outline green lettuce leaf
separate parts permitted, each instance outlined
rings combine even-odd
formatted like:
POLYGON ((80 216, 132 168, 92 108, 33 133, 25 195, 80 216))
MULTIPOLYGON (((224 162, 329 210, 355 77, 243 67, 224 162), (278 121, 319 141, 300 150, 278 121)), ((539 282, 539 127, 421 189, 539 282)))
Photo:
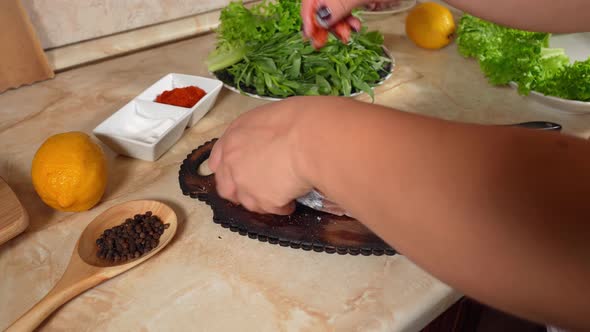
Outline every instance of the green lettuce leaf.
POLYGON ((562 98, 583 101, 590 101, 590 59, 582 62, 576 62, 572 65, 565 67, 556 75, 550 80, 546 80, 537 86, 536 90, 546 95, 556 96, 562 98))
POLYGON ((457 31, 458 36, 457 40, 458 50, 463 56, 475 58, 479 63, 482 71, 492 85, 504 85, 514 81, 518 86, 519 94, 527 95, 532 90, 564 98, 588 101, 587 88, 590 84, 590 76, 586 75, 588 68, 587 62, 570 65, 569 57, 565 54, 563 49, 548 48, 551 34, 524 31, 501 26, 467 14, 460 19, 457 31))

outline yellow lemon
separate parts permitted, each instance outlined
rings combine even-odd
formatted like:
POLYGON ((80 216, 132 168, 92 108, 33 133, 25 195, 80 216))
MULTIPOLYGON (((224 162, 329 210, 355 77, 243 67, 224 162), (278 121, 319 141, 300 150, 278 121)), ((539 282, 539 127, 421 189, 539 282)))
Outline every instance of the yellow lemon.
POLYGON ((426 2, 418 5, 411 10, 406 19, 406 34, 416 45, 428 49, 439 49, 449 44, 452 40, 456 27, 454 19, 449 9, 442 5, 432 2, 426 2))
POLYGON ((49 137, 37 151, 32 163, 32 177, 34 188, 43 201, 48 205, 57 210, 74 212, 88 210, 98 203, 105 191, 107 180, 107 169, 106 160, 100 146, 93 142, 87 134, 80 132, 68 132, 49 137))

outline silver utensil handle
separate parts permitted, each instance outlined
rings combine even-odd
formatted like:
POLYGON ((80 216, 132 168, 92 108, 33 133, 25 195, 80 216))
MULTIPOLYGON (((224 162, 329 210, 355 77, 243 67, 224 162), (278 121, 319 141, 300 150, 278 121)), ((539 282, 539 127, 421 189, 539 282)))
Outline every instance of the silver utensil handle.
POLYGON ((525 128, 538 130, 555 131, 561 131, 562 127, 562 126, 556 123, 549 122, 543 121, 530 121, 532 122, 527 122, 519 123, 511 125, 509 126, 516 126, 525 128))

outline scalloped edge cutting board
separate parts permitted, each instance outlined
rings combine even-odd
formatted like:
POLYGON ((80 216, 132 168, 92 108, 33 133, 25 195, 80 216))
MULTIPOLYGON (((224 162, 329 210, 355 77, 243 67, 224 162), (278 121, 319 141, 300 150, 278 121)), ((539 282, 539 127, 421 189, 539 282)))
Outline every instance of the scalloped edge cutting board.
POLYGON ((15 237, 26 229, 28 225, 28 216, 25 210, 16 195, 6 182, 0 176, 0 245, 15 237))

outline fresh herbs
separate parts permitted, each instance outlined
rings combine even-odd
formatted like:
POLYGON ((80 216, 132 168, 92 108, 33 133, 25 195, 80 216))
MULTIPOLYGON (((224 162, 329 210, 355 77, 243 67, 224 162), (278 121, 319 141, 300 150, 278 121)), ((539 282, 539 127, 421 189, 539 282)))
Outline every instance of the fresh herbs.
POLYGON ((242 3, 231 3, 221 12, 221 24, 218 30, 218 41, 216 49, 210 55, 208 62, 209 70, 216 73, 221 79, 243 91, 252 92, 262 96, 269 96, 282 98, 295 95, 343 95, 348 96, 357 91, 363 91, 373 96, 372 87, 377 83, 389 72, 391 61, 382 50, 383 37, 380 33, 363 31, 352 36, 349 44, 345 45, 331 36, 326 46, 316 51, 301 35, 300 0, 279 0, 275 2, 264 2, 248 10, 242 3))
POLYGON ((463 56, 477 58, 482 70, 492 84, 497 85, 503 85, 513 81, 518 84, 519 93, 526 95, 533 90, 545 94, 573 100, 590 101, 590 59, 570 65, 569 60, 563 49, 549 48, 549 42, 550 34, 524 31, 503 27, 469 15, 464 15, 459 22, 457 42, 459 51, 463 56))

